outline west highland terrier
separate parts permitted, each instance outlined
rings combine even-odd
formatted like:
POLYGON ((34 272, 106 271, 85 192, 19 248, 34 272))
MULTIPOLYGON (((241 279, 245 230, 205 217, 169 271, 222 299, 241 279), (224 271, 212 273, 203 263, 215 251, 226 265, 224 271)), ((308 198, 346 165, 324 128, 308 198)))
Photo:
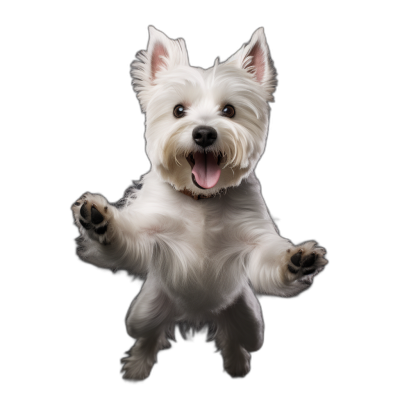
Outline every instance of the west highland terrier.
POLYGON ((150 171, 126 191, 123 198, 116 203, 109 203, 103 195, 85 193, 72 207, 75 222, 80 232, 77 251, 80 258, 97 266, 115 271, 122 270, 145 279, 142 289, 129 308, 126 319, 127 333, 137 341, 122 360, 125 379, 140 380, 148 377, 157 358, 158 351, 169 347, 177 324, 185 338, 187 331, 208 327, 208 339, 214 339, 222 355, 225 370, 233 377, 244 377, 250 370, 250 353, 259 350, 263 344, 264 326, 262 313, 256 294, 267 294, 286 297, 294 296, 309 288, 314 278, 326 265, 325 249, 310 241, 297 245, 281 236, 266 207, 254 169, 266 146, 271 102, 277 85, 276 72, 262 27, 256 30, 250 41, 222 64, 217 57, 213 67, 206 69, 190 66, 184 39, 172 40, 151 26, 147 50, 138 53, 131 66, 133 86, 146 117, 146 150, 152 166, 150 171))

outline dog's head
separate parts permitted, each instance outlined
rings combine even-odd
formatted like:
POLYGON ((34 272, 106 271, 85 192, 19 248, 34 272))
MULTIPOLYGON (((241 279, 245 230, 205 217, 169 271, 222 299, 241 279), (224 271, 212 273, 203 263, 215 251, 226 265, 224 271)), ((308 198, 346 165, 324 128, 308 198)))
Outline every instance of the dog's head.
POLYGON ((139 52, 132 64, 133 85, 143 110, 146 114, 146 149, 152 165, 162 180, 170 183, 178 190, 186 189, 195 194, 212 195, 226 188, 239 185, 241 181, 249 175, 264 151, 267 136, 270 110, 268 103, 272 101, 277 82, 276 73, 262 27, 255 31, 249 43, 242 46, 240 50, 223 63, 217 59, 213 67, 206 70, 190 66, 185 43, 183 39, 172 40, 153 27, 149 27, 150 37, 147 50, 139 52))

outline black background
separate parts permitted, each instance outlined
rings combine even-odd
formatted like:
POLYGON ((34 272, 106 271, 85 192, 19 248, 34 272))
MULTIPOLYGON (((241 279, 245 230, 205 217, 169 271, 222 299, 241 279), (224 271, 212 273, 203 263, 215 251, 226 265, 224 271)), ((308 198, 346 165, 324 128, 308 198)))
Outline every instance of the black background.
POLYGON ((50 111, 51 150, 43 161, 48 181, 45 195, 58 210, 48 222, 59 227, 48 238, 43 260, 45 265, 43 301, 46 328, 41 334, 44 345, 42 360, 48 367, 38 383, 46 389, 49 375, 58 383, 57 390, 90 393, 112 390, 115 398, 129 398, 159 393, 166 396, 190 396, 194 393, 219 394, 257 393, 266 397, 272 392, 306 394, 339 392, 350 383, 352 390, 358 390, 358 372, 364 360, 356 332, 361 305, 354 293, 353 268, 348 249, 351 240, 346 229, 346 212, 352 200, 347 191, 352 184, 345 167, 350 151, 343 143, 343 137, 350 135, 351 125, 345 122, 347 110, 343 95, 346 85, 344 71, 349 37, 342 34, 348 23, 348 10, 300 6, 280 9, 266 5, 259 10, 250 4, 235 8, 227 4, 220 10, 196 3, 199 10, 188 11, 183 4, 170 4, 164 10, 150 2, 146 10, 131 9, 55 10, 49 30, 45 30, 47 62, 44 68, 51 86, 48 102, 50 111), (315 240, 326 249, 329 263, 308 291, 293 299, 259 297, 265 322, 264 346, 252 356, 250 373, 243 379, 231 379, 223 370, 222 358, 213 343, 207 343, 204 331, 185 340, 178 334, 170 349, 160 352, 149 378, 141 383, 128 383, 122 380, 121 361, 134 342, 126 332, 125 319, 129 306, 140 290, 142 283, 122 272, 114 273, 83 263, 76 255, 77 228, 73 224, 71 204, 85 192, 100 193, 111 203, 118 201, 130 185, 151 169, 145 153, 144 128, 145 119, 131 86, 130 65, 138 51, 147 48, 149 24, 164 32, 170 39, 185 38, 191 66, 210 68, 218 56, 223 62, 249 40, 256 29, 263 27, 278 76, 278 85, 271 113, 271 121, 266 150, 256 169, 267 206, 282 236, 297 244, 307 240, 315 240))

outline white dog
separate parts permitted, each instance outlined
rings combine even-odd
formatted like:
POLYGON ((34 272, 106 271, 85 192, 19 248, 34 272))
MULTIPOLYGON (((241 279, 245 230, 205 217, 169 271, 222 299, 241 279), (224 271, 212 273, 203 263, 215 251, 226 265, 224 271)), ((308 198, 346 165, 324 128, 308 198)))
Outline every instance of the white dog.
POLYGON ((141 291, 131 304, 126 319, 127 333, 137 340, 123 360, 124 378, 137 380, 147 378, 156 360, 158 351, 170 346, 169 340, 174 338, 175 325, 179 326, 183 335, 189 330, 209 326, 209 338, 214 339, 223 356, 225 370, 233 377, 244 376, 250 371, 250 353, 262 347, 264 326, 262 314, 256 294, 269 294, 287 297, 296 295, 310 287, 314 276, 322 270, 327 262, 324 256, 326 251, 313 240, 296 246, 280 235, 265 205, 254 169, 265 148, 267 136, 271 101, 277 84, 276 73, 262 27, 255 32, 250 41, 224 63, 217 59, 213 67, 206 70, 190 66, 184 39, 172 40, 151 26, 147 51, 140 51, 132 65, 133 86, 146 117, 146 149, 153 168, 139 182, 129 188, 119 202, 111 204, 102 195, 86 193, 72 207, 74 219, 82 235, 78 239, 78 254, 80 258, 97 266, 115 271, 120 270, 146 278, 141 291))

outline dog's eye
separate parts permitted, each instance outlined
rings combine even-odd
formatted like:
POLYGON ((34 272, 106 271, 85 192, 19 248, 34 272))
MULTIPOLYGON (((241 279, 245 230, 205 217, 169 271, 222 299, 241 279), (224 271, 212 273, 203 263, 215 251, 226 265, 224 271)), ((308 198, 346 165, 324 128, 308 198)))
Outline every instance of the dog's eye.
POLYGON ((185 114, 185 110, 184 106, 180 105, 177 105, 174 107, 173 114, 176 118, 180 118, 184 116, 185 114))
POLYGON ((229 118, 233 118, 235 114, 235 110, 233 106, 231 105, 226 105, 222 110, 221 112, 222 116, 228 117, 229 118))

